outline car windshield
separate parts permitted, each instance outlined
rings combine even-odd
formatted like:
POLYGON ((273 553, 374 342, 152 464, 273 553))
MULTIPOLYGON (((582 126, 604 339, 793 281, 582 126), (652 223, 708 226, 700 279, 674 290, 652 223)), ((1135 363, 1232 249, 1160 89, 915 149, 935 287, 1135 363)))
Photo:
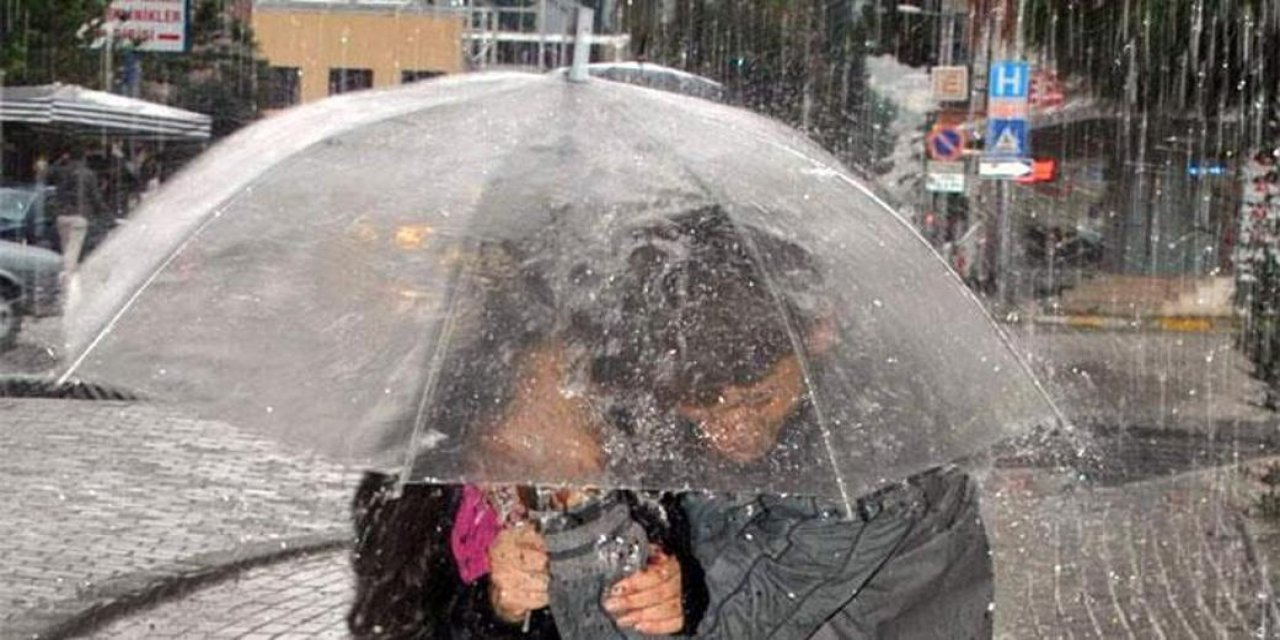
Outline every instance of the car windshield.
POLYGON ((35 192, 30 190, 10 188, 2 188, 0 192, 0 219, 7 223, 15 223, 23 221, 35 197, 35 192))

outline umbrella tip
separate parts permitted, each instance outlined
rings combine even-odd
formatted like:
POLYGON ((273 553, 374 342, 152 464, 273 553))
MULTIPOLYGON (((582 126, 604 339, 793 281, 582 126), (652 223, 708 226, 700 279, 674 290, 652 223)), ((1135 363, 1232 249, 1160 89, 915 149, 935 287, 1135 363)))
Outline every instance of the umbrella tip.
POLYGON ((591 8, 579 6, 577 10, 577 21, 572 62, 568 76, 568 81, 578 83, 585 82, 589 76, 587 67, 590 60, 591 41, 592 37, 594 12, 591 8))

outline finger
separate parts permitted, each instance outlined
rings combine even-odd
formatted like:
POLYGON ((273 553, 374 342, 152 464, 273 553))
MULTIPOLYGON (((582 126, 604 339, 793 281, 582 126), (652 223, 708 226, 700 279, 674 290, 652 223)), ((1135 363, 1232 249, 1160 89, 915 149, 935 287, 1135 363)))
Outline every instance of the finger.
POLYGON ((502 549, 494 551, 490 556, 490 563, 494 570, 511 568, 529 572, 538 571, 545 572, 550 564, 547 554, 527 549, 502 549))
POLYGON ((522 592, 509 592, 500 590, 496 600, 496 609, 509 614, 523 615, 524 613, 546 607, 548 603, 545 593, 541 595, 522 592))
POLYGON ((674 619, 682 624, 683 618, 683 610, 679 601, 665 603, 661 606, 631 613, 617 618, 617 622, 620 626, 637 627, 644 625, 661 625, 674 619))
POLYGON ((652 589, 664 583, 674 579, 678 580, 680 574, 678 562, 672 561, 656 565, 651 565, 640 571, 619 581, 610 591, 611 596, 624 596, 628 594, 652 589))
POLYGON ((653 565, 638 573, 619 581, 610 591, 605 603, 606 609, 615 610, 610 606, 620 609, 628 609, 645 606, 653 602, 652 598, 661 598, 673 593, 679 598, 681 586, 681 575, 679 563, 673 557, 659 565, 653 565), (639 594, 651 594, 643 596, 639 594))
POLYGON ((647 635, 669 635, 678 633, 684 628, 684 622, 683 613, 661 620, 642 622, 635 625, 636 630, 647 635))
POLYGON ((651 588, 622 596, 612 597, 605 602, 605 610, 622 615, 627 615, 651 608, 665 605, 672 602, 679 604, 681 600, 681 585, 678 579, 661 583, 651 588))
POLYGON ((491 580, 502 589, 517 592, 547 593, 549 589, 549 577, 544 574, 532 574, 516 572, 497 574, 492 576, 491 580))

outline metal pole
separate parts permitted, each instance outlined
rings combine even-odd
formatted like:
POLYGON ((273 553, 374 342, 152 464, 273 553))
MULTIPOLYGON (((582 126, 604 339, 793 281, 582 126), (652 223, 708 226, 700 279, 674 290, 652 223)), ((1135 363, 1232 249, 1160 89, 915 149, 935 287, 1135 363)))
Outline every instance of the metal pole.
MULTIPOLYGON (((3 125, 3 117, 0 117, 0 180, 3 179, 5 172, 5 164, 4 149, 5 143, 3 125)), ((6 84, 6 73, 4 69, 0 69, 0 105, 4 104, 4 96, 6 84)))
POLYGON ((112 64, 115 23, 111 21, 107 21, 104 25, 104 30, 105 34, 102 72, 103 80, 103 91, 110 93, 112 92, 113 78, 113 62, 112 64))
POLYGON ((590 55, 594 13, 592 9, 585 7, 579 7, 577 11, 577 19, 572 64, 569 74, 569 80, 573 82, 585 82, 588 77, 588 66, 590 59, 590 55))
POLYGON ((1010 193, 1006 180, 998 180, 997 185, 997 222, 998 226, 997 243, 997 297, 1000 304, 1008 306, 1012 303, 1012 293, 1009 281, 1012 275, 1012 223, 1009 210, 1010 206, 1010 193))

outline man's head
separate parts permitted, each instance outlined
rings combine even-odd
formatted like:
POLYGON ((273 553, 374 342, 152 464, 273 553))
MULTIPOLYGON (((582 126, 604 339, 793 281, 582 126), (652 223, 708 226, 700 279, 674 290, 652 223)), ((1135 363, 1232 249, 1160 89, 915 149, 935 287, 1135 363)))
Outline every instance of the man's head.
POLYGON ((613 301, 619 308, 602 329, 602 350, 590 367, 593 382, 622 394, 649 393, 661 411, 673 412, 699 425, 701 433, 719 453, 742 463, 764 456, 777 441, 783 423, 804 398, 806 387, 797 346, 812 348, 811 338, 823 331, 822 313, 799 305, 822 280, 811 255, 796 244, 734 222, 720 207, 707 207, 639 229, 631 236, 625 272, 615 279, 613 301))

